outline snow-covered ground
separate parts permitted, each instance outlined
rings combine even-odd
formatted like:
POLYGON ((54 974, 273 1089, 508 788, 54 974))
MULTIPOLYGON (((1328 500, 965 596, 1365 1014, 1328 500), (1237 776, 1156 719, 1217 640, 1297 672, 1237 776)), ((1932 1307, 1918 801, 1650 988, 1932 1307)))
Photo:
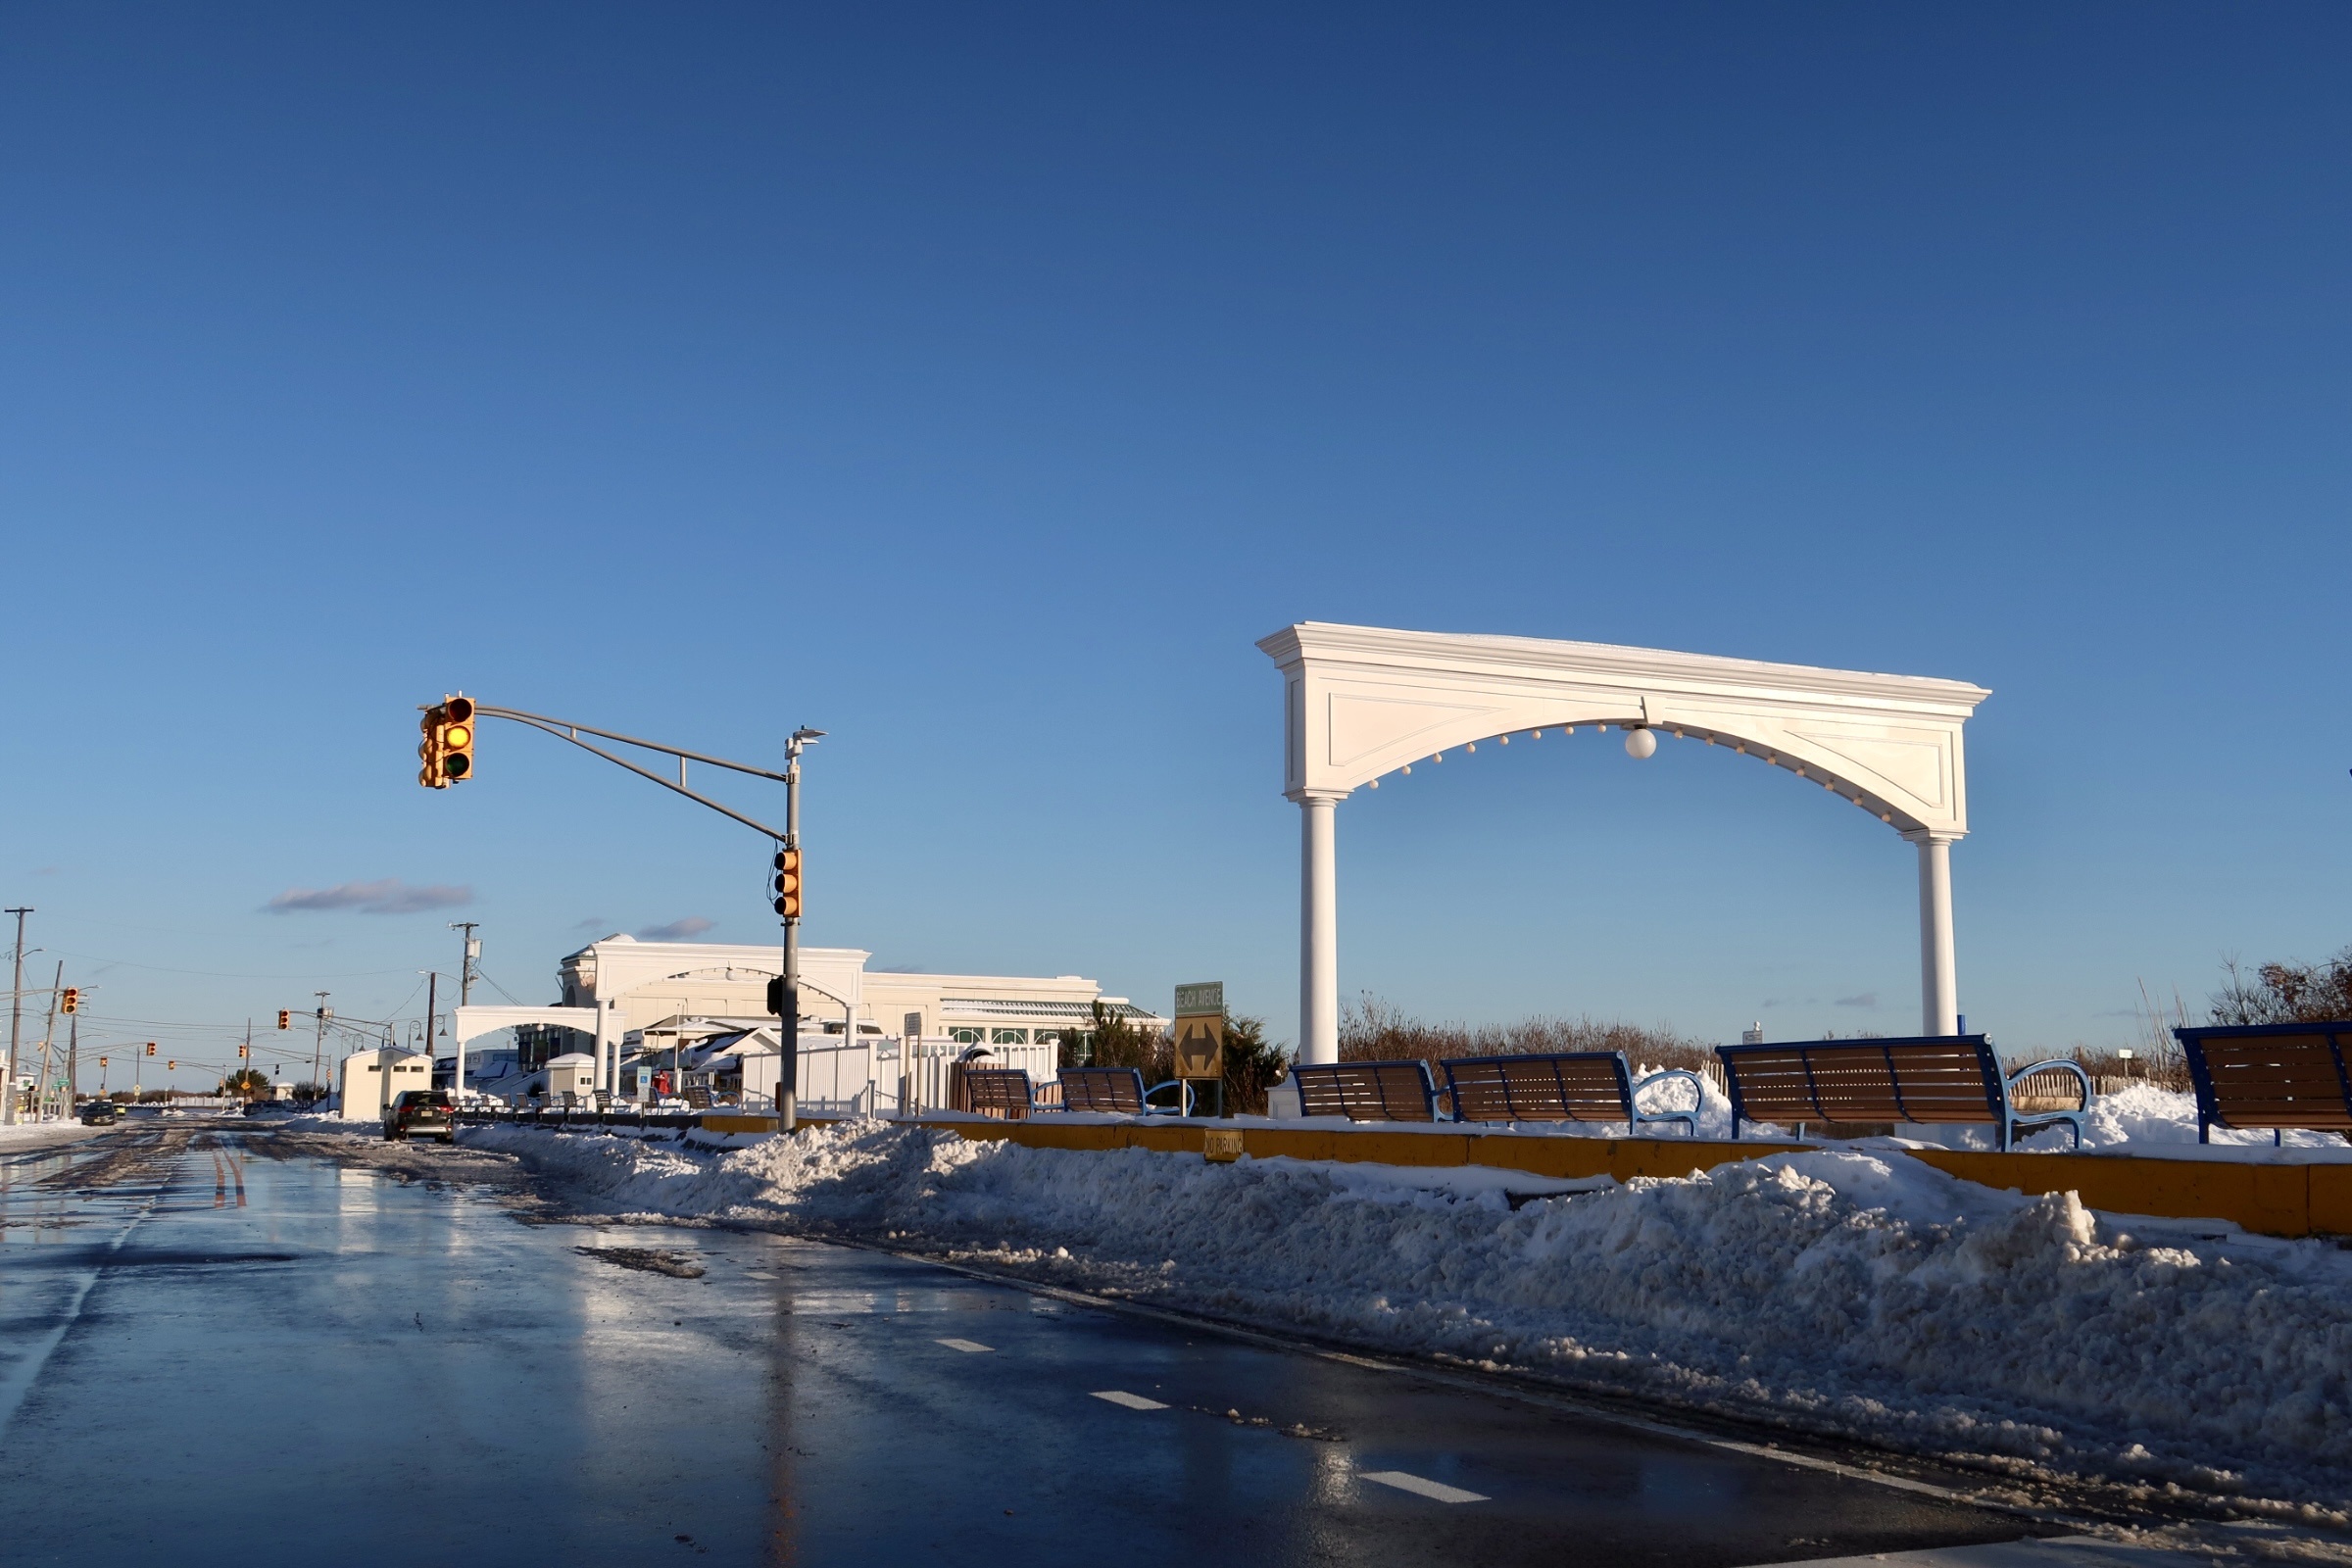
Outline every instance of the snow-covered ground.
POLYGON ((0 1125, 0 1152, 12 1152, 73 1142, 98 1133, 104 1129, 84 1126, 77 1122, 22 1123, 14 1126, 0 1125))
POLYGON ((2339 1520, 2352 1501, 2352 1254, 2328 1244, 2247 1237, 2216 1225, 2119 1220, 2083 1210, 2071 1197, 2024 1198, 1950 1179, 1892 1149, 1822 1150, 1723 1166, 1680 1180, 1565 1184, 1490 1171, 1437 1171, 1277 1159, 1211 1165, 1193 1154, 1055 1152, 865 1120, 730 1149, 493 1126, 466 1130, 466 1145, 514 1153, 583 1210, 655 1219, 696 1218, 894 1243, 1074 1286, 1409 1352, 1443 1354, 1690 1405, 1847 1432, 1917 1451, 1966 1456, 2022 1474, 2076 1475, 2293 1501, 2339 1520))

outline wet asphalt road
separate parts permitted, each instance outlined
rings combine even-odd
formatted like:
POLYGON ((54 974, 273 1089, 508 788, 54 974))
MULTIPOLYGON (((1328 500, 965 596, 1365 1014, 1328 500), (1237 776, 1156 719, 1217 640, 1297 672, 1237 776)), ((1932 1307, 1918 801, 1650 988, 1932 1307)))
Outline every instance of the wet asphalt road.
POLYGON ((10 1564, 547 1563, 999 1561, 1043 1564, 1750 1564, 2016 1539, 2033 1527, 1998 1513, 1384 1368, 1031 1293, 880 1253, 726 1231, 529 1223, 517 1191, 429 1183, 300 1154, 241 1127, 136 1124, 65 1149, 0 1157, 0 1552, 10 1564))

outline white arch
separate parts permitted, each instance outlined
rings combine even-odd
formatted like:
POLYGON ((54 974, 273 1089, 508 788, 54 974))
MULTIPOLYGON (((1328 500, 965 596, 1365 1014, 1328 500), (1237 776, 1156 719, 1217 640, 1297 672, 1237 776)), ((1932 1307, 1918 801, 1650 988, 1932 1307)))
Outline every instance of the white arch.
POLYGON ((1475 742, 1587 724, 1644 727, 1743 752, 1813 782, 1877 816, 1918 847, 1922 905, 1923 1033, 1957 1031, 1956 980, 1949 895, 1949 845, 1967 833, 1962 727, 1988 691, 1966 682, 1840 670, 1572 641, 1431 633, 1301 621, 1258 642, 1285 675, 1285 795, 1302 807, 1300 1060, 1336 1061, 1338 1030, 1335 811, 1338 802, 1395 770, 1475 742))
POLYGON ((453 1093, 465 1085, 466 1046, 470 1040, 501 1029, 531 1024, 553 1024, 593 1034, 597 1031, 598 1009, 558 1006, 499 1005, 462 1005, 452 1011, 451 1037, 455 1055, 453 1093))

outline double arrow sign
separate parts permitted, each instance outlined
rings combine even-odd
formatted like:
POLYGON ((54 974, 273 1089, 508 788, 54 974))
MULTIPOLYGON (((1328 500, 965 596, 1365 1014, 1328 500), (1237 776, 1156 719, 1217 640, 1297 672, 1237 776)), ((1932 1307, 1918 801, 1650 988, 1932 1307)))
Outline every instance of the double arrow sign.
POLYGON ((1223 987, 1221 981, 1181 985, 1176 988, 1174 1043, 1175 1074, 1179 1079, 1220 1079, 1224 1075, 1222 1058, 1224 1010, 1223 987))

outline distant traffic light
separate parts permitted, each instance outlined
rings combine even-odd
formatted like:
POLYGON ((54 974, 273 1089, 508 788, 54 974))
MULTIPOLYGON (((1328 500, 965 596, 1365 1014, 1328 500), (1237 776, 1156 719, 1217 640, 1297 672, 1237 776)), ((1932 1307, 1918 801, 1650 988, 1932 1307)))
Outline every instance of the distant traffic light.
POLYGON ((774 858, 773 906, 777 914, 788 919, 798 919, 802 911, 802 867, 801 853, 796 847, 778 850, 774 858))
POLYGON ((157 1043, 153 1042, 147 1042, 145 1048, 145 1054, 150 1057, 157 1055, 157 1043))
POLYGON ((78 1012, 80 993, 78 988, 69 987, 63 989, 60 999, 60 1009, 62 1013, 71 1015, 78 1012))
POLYGON ((168 1058, 167 1061, 167 1067, 168 1071, 176 1071, 176 1060, 168 1058))
POLYGON ((241 1044, 238 1048, 238 1055, 240 1059, 245 1059, 249 1057, 251 1048, 241 1044))
POLYGON ((291 1009, 279 1009, 277 1015, 277 1028, 282 1031, 290 1029, 291 1009))

